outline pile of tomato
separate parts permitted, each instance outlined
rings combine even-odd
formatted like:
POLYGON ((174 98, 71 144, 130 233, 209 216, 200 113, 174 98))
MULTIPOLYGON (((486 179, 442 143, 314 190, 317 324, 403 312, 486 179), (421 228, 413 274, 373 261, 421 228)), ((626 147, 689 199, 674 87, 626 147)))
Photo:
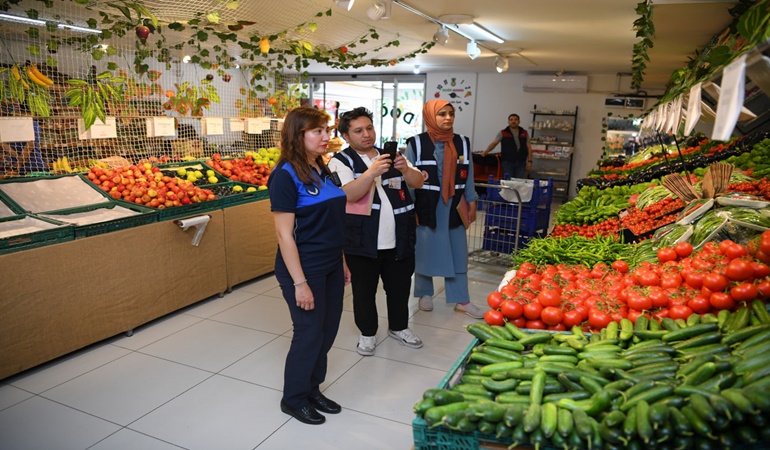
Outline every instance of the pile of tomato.
POLYGON ((549 235, 555 237, 568 237, 574 234, 577 234, 581 236, 592 238, 597 236, 601 236, 605 237, 610 236, 618 236, 620 221, 616 218, 609 218, 604 221, 591 225, 585 224, 581 225, 571 224, 556 224, 549 235))
POLYGON ((667 197, 641 210, 634 207, 628 208, 625 215, 621 218, 620 227, 628 229, 638 236, 675 221, 678 216, 673 213, 684 208, 684 202, 678 198, 667 197))
POLYGON ((758 181, 747 181, 738 183, 730 184, 728 188, 728 192, 738 192, 756 195, 762 197, 766 200, 770 200, 770 180, 763 178, 758 181))
POLYGON ((685 319, 694 313, 700 314, 713 313, 723 309, 735 310, 742 304, 758 299, 770 299, 770 231, 766 231, 746 246, 727 240, 717 243, 709 242, 696 252, 687 241, 658 250, 658 263, 643 262, 631 272, 626 261, 617 260, 610 265, 600 263, 590 268, 585 266, 550 265, 539 268, 530 263, 524 263, 517 269, 516 274, 501 290, 491 293, 486 300, 492 309, 485 314, 485 322, 498 325, 509 321, 522 328, 558 330, 563 331, 575 326, 597 330, 605 327, 611 322, 627 318, 634 322, 641 314, 659 321, 666 317, 685 319))

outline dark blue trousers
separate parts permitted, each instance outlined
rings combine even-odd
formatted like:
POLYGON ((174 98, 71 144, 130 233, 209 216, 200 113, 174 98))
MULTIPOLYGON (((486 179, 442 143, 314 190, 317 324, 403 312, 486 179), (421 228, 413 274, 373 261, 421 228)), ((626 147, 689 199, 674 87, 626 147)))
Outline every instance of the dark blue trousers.
POLYGON ((327 368, 327 355, 337 335, 343 307, 344 279, 341 259, 339 265, 331 270, 328 274, 308 278, 308 283, 313 293, 315 306, 313 310, 303 310, 296 306, 295 291, 291 277, 275 274, 288 305, 293 324, 293 335, 285 366, 283 401, 291 407, 300 408, 308 404, 307 396, 320 392, 319 387, 325 379, 327 368))

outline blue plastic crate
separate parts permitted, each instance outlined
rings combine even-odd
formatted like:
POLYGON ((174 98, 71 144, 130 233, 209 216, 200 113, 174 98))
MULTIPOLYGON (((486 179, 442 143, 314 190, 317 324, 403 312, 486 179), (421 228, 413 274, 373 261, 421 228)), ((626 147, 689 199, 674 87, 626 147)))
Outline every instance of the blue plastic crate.
MULTIPOLYGON (((533 182, 533 189, 531 199, 526 202, 522 202, 522 205, 530 207, 541 207, 550 208, 553 196, 553 179, 549 178, 547 183, 542 185, 539 179, 532 180, 533 182)), ((486 200, 493 202, 508 202, 500 194, 501 189, 487 187, 486 200)), ((491 184, 500 185, 500 182, 491 179, 486 183, 491 184)))
MULTIPOLYGON (((512 254, 516 245, 516 233, 498 228, 490 228, 485 231, 482 244, 482 248, 485 250, 507 254, 512 254)), ((531 239, 536 238, 541 238, 546 236, 546 231, 531 235, 519 234, 518 249, 526 247, 531 239)))
MULTIPOLYGON (((519 205, 507 203, 499 203, 493 202, 486 205, 484 220, 487 227, 498 227, 512 232, 516 232, 517 218, 519 210, 519 205)), ((526 235, 533 235, 537 233, 547 231, 549 224, 551 212, 549 208, 535 208, 522 206, 519 230, 519 233, 526 235)))

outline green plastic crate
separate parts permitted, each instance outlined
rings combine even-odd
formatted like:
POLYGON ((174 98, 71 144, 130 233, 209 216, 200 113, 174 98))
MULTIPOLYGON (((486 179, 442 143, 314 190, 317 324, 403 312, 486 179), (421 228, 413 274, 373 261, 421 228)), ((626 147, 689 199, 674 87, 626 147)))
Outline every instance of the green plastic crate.
POLYGON ((73 225, 75 239, 87 237, 130 228, 157 222, 158 220, 158 211, 151 208, 122 201, 120 202, 113 200, 108 202, 80 207, 47 212, 44 214, 59 215, 65 215, 97 210, 100 209, 111 209, 118 206, 140 213, 136 215, 85 225, 73 225))
POLYGON ((56 221, 32 215, 24 214, 4 218, 0 218, 0 223, 22 220, 26 217, 32 217, 38 220, 58 225, 58 227, 50 229, 33 232, 0 239, 0 254, 6 254, 74 240, 74 230, 72 226, 56 221))
POLYGON ((229 191, 227 195, 218 195, 222 201, 225 207, 233 206, 263 200, 269 198, 269 193, 266 189, 249 192, 246 190, 251 187, 258 188, 258 186, 240 182, 235 182, 232 181, 215 185, 200 186, 203 188, 216 190, 225 189, 229 191), (240 186, 244 191, 237 193, 233 193, 232 190, 236 186, 240 186))

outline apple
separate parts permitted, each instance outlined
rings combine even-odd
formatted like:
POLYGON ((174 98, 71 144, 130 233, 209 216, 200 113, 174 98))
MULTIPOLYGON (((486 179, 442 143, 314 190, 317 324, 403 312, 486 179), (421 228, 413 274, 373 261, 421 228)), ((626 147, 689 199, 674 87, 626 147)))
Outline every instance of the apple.
POLYGON ((136 32, 137 37, 138 37, 143 40, 148 38, 150 34, 150 30, 147 26, 142 25, 138 26, 137 26, 135 30, 136 32))

